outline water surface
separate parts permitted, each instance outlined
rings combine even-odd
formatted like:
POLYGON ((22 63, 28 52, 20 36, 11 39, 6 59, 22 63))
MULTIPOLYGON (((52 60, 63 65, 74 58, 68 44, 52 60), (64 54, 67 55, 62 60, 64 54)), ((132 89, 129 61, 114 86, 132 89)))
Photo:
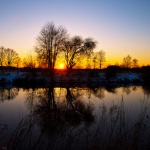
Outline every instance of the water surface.
POLYGON ((0 89, 0 147, 7 147, 11 149, 65 149, 99 149, 97 148, 106 149, 112 149, 116 147, 121 147, 125 149, 132 148, 140 149, 141 147, 146 149, 149 145, 149 133, 150 121, 149 123, 150 110, 149 106, 150 102, 149 95, 150 95, 150 91, 148 87, 143 86, 109 87, 96 87, 90 88, 85 86, 67 87, 59 87, 40 88, 22 88, 0 89))

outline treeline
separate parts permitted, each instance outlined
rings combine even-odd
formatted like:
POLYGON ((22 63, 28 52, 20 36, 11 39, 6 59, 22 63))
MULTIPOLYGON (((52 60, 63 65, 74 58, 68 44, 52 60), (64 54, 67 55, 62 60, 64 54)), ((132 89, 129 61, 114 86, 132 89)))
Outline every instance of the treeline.
MULTIPOLYGON (((78 72, 83 71, 81 72, 86 72, 91 73, 89 72, 97 73, 102 72, 107 73, 105 72, 114 73, 130 72, 135 73, 133 72, 138 73, 144 73, 150 75, 150 67, 149 65, 145 66, 143 66, 135 68, 125 68, 121 66, 117 65, 110 65, 107 67, 102 69, 96 68, 92 68, 86 69, 88 68, 81 69, 83 68, 72 69, 71 72, 78 72)), ((12 67, 4 66, 0 66, 0 70, 4 71, 8 71, 8 70, 16 72, 20 71, 21 72, 47 72, 50 70, 47 68, 38 68, 22 67, 16 67, 10 66, 12 67)), ((58 72, 67 72, 67 69, 56 69, 53 71, 58 72)))
MULTIPOLYGON (((18 54, 15 50, 8 48, 4 48, 2 45, 0 48, 0 68, 14 67, 29 68, 31 69, 36 68, 40 68, 49 69, 47 64, 46 61, 42 60, 44 56, 38 56, 43 52, 37 53, 36 58, 34 55, 30 54, 28 54, 22 61, 20 58, 18 54)), ((89 53, 91 54, 87 56, 81 54, 76 56, 75 53, 72 57, 74 57, 74 59, 72 58, 71 61, 65 61, 69 64, 66 65, 66 69, 73 69, 73 66, 75 69, 81 68, 79 69, 98 69, 107 68, 106 66, 104 67, 106 60, 105 56, 105 52, 103 50, 99 50, 101 51, 89 53), (79 65, 80 63, 80 67, 76 66, 76 67, 74 67, 76 64, 79 65)), ((109 69, 109 66, 114 67, 112 66, 116 67, 129 69, 130 68, 139 68, 138 60, 134 58, 134 59, 129 55, 125 57, 124 56, 123 61, 121 65, 109 65, 108 66, 109 69)), ((60 52, 57 59, 58 63, 60 61, 65 63, 66 64, 64 61, 63 52, 60 52)), ((53 65, 55 69, 55 65, 53 63, 53 65)), ((66 57, 69 57, 69 53, 68 56, 66 57)))
MULTIPOLYGON (((0 48, 0 66, 1 68, 8 67, 15 67, 17 68, 22 67, 30 69, 39 68, 47 69, 48 71, 53 73, 55 68, 57 68, 59 62, 65 64, 65 68, 68 70, 72 70, 73 68, 96 69, 100 69, 107 68, 105 64, 106 64, 105 51, 101 50, 97 52, 92 51, 95 49, 97 42, 93 39, 89 37, 84 39, 80 36, 76 36, 70 37, 65 27, 59 26, 57 27, 53 22, 49 22, 45 25, 44 25, 42 29, 36 39, 35 49, 34 50, 35 54, 28 54, 21 62, 21 60, 18 54, 15 50, 7 48, 4 48, 2 45, 0 48)), ((135 68, 139 68, 138 61, 136 58, 132 59, 133 58, 129 55, 125 57, 124 57, 121 65, 117 65, 109 67, 108 65, 108 68, 120 69, 120 68, 125 69, 135 68)))

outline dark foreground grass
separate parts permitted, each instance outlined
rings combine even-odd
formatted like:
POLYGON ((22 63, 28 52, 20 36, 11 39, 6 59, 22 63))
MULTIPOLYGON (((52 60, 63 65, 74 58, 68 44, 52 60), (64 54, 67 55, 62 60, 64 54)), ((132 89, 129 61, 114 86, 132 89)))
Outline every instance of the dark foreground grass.
MULTIPOLYGON (((90 122, 81 122, 75 124, 66 120, 65 115, 62 114, 53 109, 51 115, 47 117, 48 113, 45 113, 43 109, 42 118, 45 114, 45 118, 41 119, 41 114, 37 113, 36 110, 32 110, 31 113, 22 120, 16 129, 10 140, 8 144, 8 149, 51 149, 56 150, 54 149, 68 150, 72 149, 95 150, 131 150, 150 149, 150 120, 148 112, 150 108, 149 107, 149 103, 148 99, 140 100, 141 106, 141 111, 137 118, 133 118, 135 117, 126 109, 123 97, 118 104, 114 104, 113 101, 109 108, 104 104, 100 106, 99 114, 94 121, 90 122), (47 118, 51 117, 50 122, 47 118)), ((77 114, 74 116, 79 117, 80 114, 77 114)))

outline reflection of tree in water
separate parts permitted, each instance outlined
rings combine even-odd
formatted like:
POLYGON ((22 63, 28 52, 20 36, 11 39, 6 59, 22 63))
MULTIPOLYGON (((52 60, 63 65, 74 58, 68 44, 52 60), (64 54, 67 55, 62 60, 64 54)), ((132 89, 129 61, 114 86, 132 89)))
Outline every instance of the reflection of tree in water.
POLYGON ((2 102, 6 100, 12 100, 18 95, 19 89, 15 88, 11 88, 13 89, 0 89, 0 101, 2 101, 2 102))
POLYGON ((124 92, 128 95, 132 92, 130 91, 135 91, 139 88, 136 86, 125 86, 127 87, 123 87, 123 92, 124 92))
POLYGON ((105 88, 99 87, 101 88, 92 88, 91 90, 92 94, 93 94, 97 97, 101 99, 103 99, 105 96, 104 91, 105 93, 105 88))
POLYGON ((113 86, 109 85, 108 85, 104 88, 110 93, 117 94, 117 88, 113 86))
MULTIPOLYGON (((57 99, 56 98, 58 93, 55 93, 55 89, 53 88, 47 88, 49 89, 45 89, 45 90, 42 98, 42 95, 39 95, 39 99, 40 98, 34 109, 34 113, 39 119, 43 119, 40 122, 44 123, 43 122, 52 124, 58 124, 57 126, 68 123, 74 123, 72 124, 80 123, 80 121, 93 121, 93 117, 92 113, 93 109, 91 105, 89 104, 85 104, 79 99, 80 95, 78 91, 79 90, 75 90, 68 88, 67 87, 65 94, 67 95, 60 101, 57 99), (39 117, 40 116, 42 117, 39 117)), ((56 127, 55 125, 54 127, 56 127)))
POLYGON ((150 133, 150 132, 146 132, 146 127, 149 131, 149 123, 148 125, 149 116, 147 115, 148 103, 143 101, 141 108, 141 113, 135 122, 135 123, 131 121, 131 127, 130 122, 128 116, 131 115, 126 112, 125 105, 123 98, 117 103, 111 102, 113 103, 109 106, 103 104, 100 108, 100 112, 97 117, 98 117, 98 124, 94 124, 93 128, 89 128, 82 122, 91 122, 95 120, 92 114, 93 109, 89 103, 85 103, 82 99, 82 92, 79 92, 78 88, 68 88, 64 89, 56 88, 46 88, 44 89, 33 89, 27 93, 30 93, 26 103, 29 101, 30 105, 33 104, 30 115, 25 118, 19 125, 11 140, 10 145, 15 145, 17 149, 72 149, 76 149, 84 147, 84 149, 117 149, 115 148, 124 149, 139 149, 137 148, 141 143, 141 141, 145 141, 149 144, 149 139, 144 136, 145 133, 150 133), (31 98, 37 101, 33 103, 30 102, 30 98, 31 98), (36 93, 35 94, 34 98, 32 92, 36 93), (148 143, 146 140, 148 139, 148 143))
POLYGON ((39 97, 37 104, 35 105, 33 113, 36 120, 36 122, 41 128, 41 129, 45 131, 46 130, 48 134, 52 134, 59 130, 60 127, 63 120, 62 120, 61 116, 61 112, 57 106, 56 101, 55 103, 54 93, 54 89, 52 88, 47 88, 49 89, 44 89, 42 95, 38 95, 38 99, 39 97))
POLYGON ((38 98, 36 97, 40 94, 37 93, 40 93, 41 90, 44 91, 41 89, 36 89, 34 88, 30 89, 32 88, 28 89, 24 89, 26 92, 26 96, 25 100, 26 98, 25 102, 29 110, 32 111, 33 110, 35 105, 36 105, 38 98))
POLYGON ((89 122, 93 121, 94 118, 93 117, 92 113, 93 109, 91 105, 89 104, 85 104, 79 99, 78 98, 80 97, 78 91, 76 95, 71 92, 71 89, 67 88, 66 91, 67 89, 66 99, 67 101, 65 105, 63 106, 64 108, 64 116, 68 122, 74 123, 78 123, 83 120, 86 122, 88 121, 89 122), (67 107, 67 111, 65 111, 65 110, 67 107), (76 97, 77 95, 77 99, 76 97))
POLYGON ((137 90, 137 86, 133 86, 132 90, 135 91, 137 90))
POLYGON ((75 136, 72 134, 76 134, 74 130, 79 130, 79 124, 80 126, 82 122, 86 124, 82 124, 82 127, 94 121, 93 108, 91 104, 90 103, 86 103, 80 99, 82 96, 78 89, 67 88, 62 90, 58 90, 58 88, 49 87, 51 88, 37 89, 29 89, 27 92, 28 97, 26 97, 26 103, 30 110, 31 110, 31 114, 21 122, 18 128, 21 131, 17 131, 12 139, 16 139, 19 135, 19 139, 23 139, 24 140, 19 142, 17 147, 22 145, 28 145, 29 141, 29 137, 31 141, 32 140, 33 128, 36 126, 41 130, 37 130, 38 134, 38 136, 36 136, 37 141, 32 141, 32 149, 43 146, 51 150, 51 146, 57 146, 57 144, 62 146, 60 143, 64 144, 68 146, 68 141, 70 140, 69 136, 75 136), (25 142, 26 140, 26 144, 21 143, 25 142), (59 143, 58 140, 62 140, 59 143), (32 102, 35 100, 37 102, 32 102), (33 97, 33 93, 35 94, 33 97))
POLYGON ((148 85, 143 85, 142 88, 144 93, 147 97, 147 100, 150 96, 150 86, 148 85))
POLYGON ((122 91, 123 89, 123 93, 124 91, 128 96, 131 92, 131 91, 130 87, 126 86, 128 87, 123 87, 122 91))

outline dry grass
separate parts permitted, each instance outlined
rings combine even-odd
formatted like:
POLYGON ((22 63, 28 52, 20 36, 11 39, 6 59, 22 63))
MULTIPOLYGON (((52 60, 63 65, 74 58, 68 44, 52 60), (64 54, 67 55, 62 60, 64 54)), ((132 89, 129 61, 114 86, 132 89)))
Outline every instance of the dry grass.
POLYGON ((87 123, 81 122, 78 124, 70 124, 67 122, 60 122, 54 119, 61 119, 59 118, 54 118, 53 123, 51 119, 51 121, 43 122, 45 121, 39 123, 39 121, 33 112, 28 116, 21 121, 9 142, 8 147, 10 149, 61 149, 68 150, 72 149, 99 150, 99 149, 106 150, 129 150, 148 149, 150 146, 149 142, 150 140, 150 121, 148 113, 149 105, 148 100, 145 99, 141 101, 141 111, 138 118, 134 123, 130 123, 130 115, 125 109, 125 105, 123 97, 117 105, 112 102, 111 106, 109 108, 103 104, 100 107, 99 117, 98 121, 91 122, 87 123))

